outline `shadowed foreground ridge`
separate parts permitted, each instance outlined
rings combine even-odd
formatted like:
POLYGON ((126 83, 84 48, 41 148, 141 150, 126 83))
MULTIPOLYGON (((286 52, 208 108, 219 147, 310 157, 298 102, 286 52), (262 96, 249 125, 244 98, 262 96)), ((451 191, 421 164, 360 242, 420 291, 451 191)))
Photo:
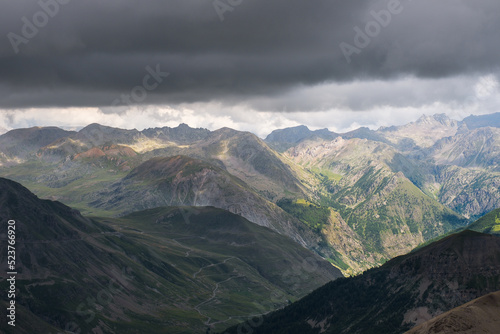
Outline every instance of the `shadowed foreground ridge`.
MULTIPOLYGON (((467 230, 457 234, 452 235, 410 254, 393 259, 382 266, 368 271, 357 277, 336 280, 318 289, 298 302, 291 305, 266 317, 263 324, 253 329, 253 333, 393 333, 400 333, 451 309, 484 295, 500 289, 500 237, 493 236, 467 230)), ((237 333, 237 326, 229 329, 226 333, 237 333)))

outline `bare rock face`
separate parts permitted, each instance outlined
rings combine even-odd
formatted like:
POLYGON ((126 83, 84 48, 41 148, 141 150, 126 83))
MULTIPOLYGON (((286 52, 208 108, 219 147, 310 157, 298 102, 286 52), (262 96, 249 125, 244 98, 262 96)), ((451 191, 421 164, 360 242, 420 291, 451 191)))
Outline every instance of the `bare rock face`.
POLYGON ((463 305, 449 311, 420 325, 405 333, 406 334, 422 334, 445 333, 453 333, 474 334, 478 333, 493 334, 498 333, 500 326, 500 291, 498 291, 476 299, 463 305))
POLYGON ((414 145, 422 148, 432 146, 439 139, 455 135, 460 126, 460 122, 450 119, 444 114, 435 114, 437 115, 430 116, 424 115, 414 122, 401 126, 385 128, 380 129, 381 134, 392 143, 403 148, 405 147, 413 149, 414 145), (407 140, 411 140, 413 145, 408 145, 407 140))
POLYGON ((328 244, 336 250, 341 255, 342 261, 348 265, 350 269, 347 270, 347 274, 352 275, 363 271, 371 267, 375 263, 380 260, 380 256, 368 251, 364 245, 361 239, 344 220, 339 213, 332 210, 330 210, 330 215, 327 222, 322 231, 328 244))
MULTIPOLYGON (((260 196, 242 181, 220 168, 203 161, 183 156, 175 156, 166 158, 152 158, 134 169, 124 178, 113 184, 107 189, 95 194, 95 200, 89 204, 93 207, 118 212, 122 215, 135 211, 162 206, 211 206, 223 209, 246 218, 256 224, 267 227, 294 240, 304 247, 314 248, 320 240, 310 231, 304 229, 300 221, 285 212, 275 204, 260 196)), ((325 252, 328 256, 330 250, 326 249, 325 252)))
POLYGON ((492 171, 500 171, 500 129, 487 127, 473 130, 440 140, 430 149, 430 155, 437 165, 453 165, 463 167, 470 167, 481 168, 492 171))

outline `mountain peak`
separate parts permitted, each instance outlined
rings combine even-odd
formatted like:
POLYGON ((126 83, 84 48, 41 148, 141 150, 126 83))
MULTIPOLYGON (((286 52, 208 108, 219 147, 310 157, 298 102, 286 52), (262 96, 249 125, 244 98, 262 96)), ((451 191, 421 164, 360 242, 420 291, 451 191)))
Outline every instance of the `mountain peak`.
POLYGON ((295 140, 297 141, 302 139, 311 134, 312 132, 307 126, 303 125, 298 126, 285 128, 283 129, 278 129, 273 131, 266 137, 265 141, 274 141, 281 140, 287 138, 291 140, 295 140))
POLYGON ((471 115, 465 118, 464 118, 463 122, 468 125, 466 126, 471 130, 482 127, 495 127, 500 128, 500 112, 499 112, 491 114, 477 116, 471 115))
POLYGON ((431 116, 424 114, 423 114, 417 119, 416 123, 422 123, 427 121, 431 119, 431 116))
POLYGON ((83 132, 92 130, 96 129, 100 129, 109 128, 108 126, 105 126, 98 123, 92 123, 82 128, 79 132, 83 132))
POLYGON ((287 128, 290 129, 300 131, 312 131, 305 125, 298 125, 298 126, 287 128))
POLYGON ((415 123, 420 125, 425 124, 439 123, 446 126, 450 126, 455 123, 455 124, 458 122, 449 118, 446 114, 442 113, 439 114, 429 115, 427 115, 423 114, 415 123))
POLYGON ((115 128, 114 128, 96 123, 92 123, 84 127, 78 131, 78 135, 81 136, 86 136, 93 135, 101 133, 106 133, 115 130, 115 128))
POLYGON ((439 140, 446 137, 455 136, 460 125, 460 122, 449 118, 446 114, 425 115, 424 113, 417 121, 399 126, 393 126, 385 128, 380 128, 379 131, 387 140, 397 147, 403 150, 411 150, 416 146, 423 148, 431 147, 433 145, 439 140))
POLYGON ((180 123, 177 128, 184 129, 191 129, 191 128, 188 124, 184 123, 180 123))
POLYGON ((332 140, 339 135, 330 131, 326 128, 312 131, 305 125, 300 125, 298 126, 282 129, 275 130, 265 138, 265 142, 267 143, 275 149, 279 151, 284 151, 289 148, 299 143, 304 140, 311 138, 317 137, 328 140, 332 140))
POLYGON ((41 148, 59 139, 75 134, 73 131, 66 131, 57 127, 31 127, 33 128, 15 129, 10 131, 0 136, 0 152, 6 156, 15 157, 23 159, 37 151, 41 148))

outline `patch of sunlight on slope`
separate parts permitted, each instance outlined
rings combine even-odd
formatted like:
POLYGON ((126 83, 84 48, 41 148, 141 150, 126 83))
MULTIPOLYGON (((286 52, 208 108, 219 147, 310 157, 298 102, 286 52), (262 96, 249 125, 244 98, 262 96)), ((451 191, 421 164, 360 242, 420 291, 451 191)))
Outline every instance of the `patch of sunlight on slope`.
POLYGON ((87 145, 79 140, 75 140, 71 138, 67 137, 69 138, 65 138, 65 140, 57 140, 51 144, 50 144, 44 148, 47 149, 56 149, 68 143, 72 144, 76 146, 83 147, 87 145))
POLYGON ((187 148, 190 146, 186 145, 177 145, 176 143, 172 142, 167 142, 155 139, 141 139, 131 145, 125 145, 131 148, 136 152, 141 154, 147 152, 157 149, 159 149, 169 147, 174 147, 187 148))
POLYGON ((500 232, 500 217, 497 217, 495 220, 495 224, 492 228, 492 232, 500 232))

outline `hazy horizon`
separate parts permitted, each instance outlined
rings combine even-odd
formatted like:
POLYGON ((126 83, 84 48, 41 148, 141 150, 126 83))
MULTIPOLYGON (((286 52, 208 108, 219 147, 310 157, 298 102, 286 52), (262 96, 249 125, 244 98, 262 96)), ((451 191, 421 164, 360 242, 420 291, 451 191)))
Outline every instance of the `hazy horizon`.
MULTIPOLYGON (((172 125, 171 121, 169 125, 155 126, 154 124, 138 128, 136 127, 121 127, 114 124, 109 124, 96 122, 92 122, 84 125, 77 126, 46 124, 30 124, 26 126, 21 126, 9 129, 0 127, 0 135, 4 134, 11 130, 38 127, 49 127, 54 126, 69 131, 79 131, 89 125, 93 124, 97 124, 110 127, 130 130, 134 130, 142 131, 151 128, 159 128, 166 127, 175 128, 183 124, 187 125, 191 128, 200 128, 207 129, 211 131, 215 131, 227 127, 225 126, 213 128, 198 126, 193 126, 188 123, 182 122, 172 125)), ((299 124, 295 125, 273 129, 268 132, 256 132, 244 129, 234 129, 240 131, 248 131, 263 139, 273 131, 294 127, 305 126, 312 131, 324 129, 340 134, 344 134, 357 129, 362 128, 362 126, 354 129, 349 129, 345 131, 335 131, 326 127, 312 127, 305 124, 299 124)), ((447 115, 443 113, 435 113, 437 114, 428 115, 422 114, 417 118, 401 124, 388 124, 387 126, 400 126, 414 122, 424 116, 447 115)), ((466 117, 473 116, 480 116, 471 114, 459 119, 450 117, 449 118, 456 121, 463 121, 466 117)), ((367 127, 371 130, 377 131, 386 126, 381 126, 376 128, 372 127, 367 127)))
POLYGON ((457 0, 442 3, 426 0, 417 2, 393 0, 364 2, 322 1, 313 5, 302 1, 236 1, 228 3, 218 0, 205 2, 187 1, 87 1, 83 3, 69 0, 15 1, 0 0, 5 16, 0 27, 0 104, 0 129, 50 124, 59 126, 76 127, 95 122, 120 127, 172 126, 181 123, 212 129, 226 127, 254 132, 261 136, 275 129, 305 124, 312 129, 327 128, 335 132, 344 132, 364 126, 371 128, 408 123, 423 114, 445 113, 451 118, 460 119, 471 114, 487 114, 500 111, 500 48, 496 42, 500 24, 500 3, 492 0, 469 1, 457 0))

